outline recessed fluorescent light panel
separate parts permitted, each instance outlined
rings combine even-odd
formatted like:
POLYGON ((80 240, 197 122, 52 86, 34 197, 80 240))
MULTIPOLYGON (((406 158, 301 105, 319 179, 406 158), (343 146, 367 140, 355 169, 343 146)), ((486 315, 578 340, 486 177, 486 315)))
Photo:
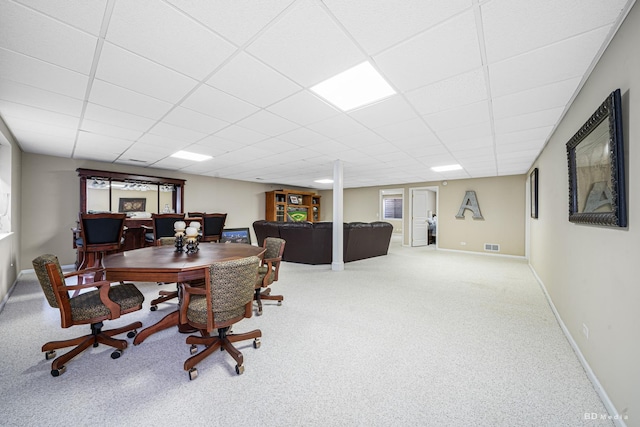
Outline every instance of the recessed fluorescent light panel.
POLYGON ((318 179, 320 180, 316 180, 313 182, 324 184, 329 184, 335 182, 331 179, 318 179))
POLYGON ((436 172, 444 172, 458 170, 462 169, 462 166, 458 164, 452 164, 454 165, 449 165, 433 167, 430 169, 436 172))
POLYGON ((185 151, 179 151, 171 155, 171 157, 195 161, 203 161, 208 160, 212 158, 212 156, 199 154, 185 151))
POLYGON ((315 93, 337 107, 344 111, 348 111, 380 100, 390 96, 396 93, 394 89, 385 81, 369 62, 364 62, 310 88, 315 93))

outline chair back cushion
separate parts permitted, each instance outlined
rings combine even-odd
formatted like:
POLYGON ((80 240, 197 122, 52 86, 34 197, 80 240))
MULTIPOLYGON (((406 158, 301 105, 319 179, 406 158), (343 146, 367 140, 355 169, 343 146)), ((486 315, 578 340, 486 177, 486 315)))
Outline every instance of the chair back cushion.
POLYGON ((171 237, 175 236, 174 222, 178 221, 183 220, 185 215, 183 214, 152 214, 155 240, 165 237, 171 237))
POLYGON ((278 238, 272 237, 267 237, 264 241, 264 246, 266 249, 265 253, 264 258, 268 259, 281 257, 284 249, 285 241, 286 240, 278 238))
POLYGON ((92 245, 113 244, 118 245, 121 241, 126 214, 81 214, 82 225, 81 230, 83 234, 83 243, 85 246, 92 245))
MULTIPOLYGON (((245 316, 245 305, 252 303, 260 258, 253 256, 240 259, 213 263, 210 267, 210 294, 214 324, 226 322, 235 318, 239 319, 245 316)), ((211 315, 207 311, 207 303, 206 298, 195 295, 191 299, 187 312, 188 320, 201 324, 207 324, 207 316, 211 315)))
POLYGON ((206 236, 220 236, 224 227, 226 220, 227 214, 213 213, 215 214, 203 214, 203 234, 206 238, 206 236))
MULTIPOLYGON (((57 256, 50 254, 46 254, 38 257, 32 261, 33 266, 38 279, 47 300, 50 306, 58 309, 59 307, 56 297, 56 292, 51 282, 46 269, 46 265, 50 263, 55 264, 59 274, 62 278, 63 274, 57 256)), ((68 300, 68 293, 67 298, 68 300)))

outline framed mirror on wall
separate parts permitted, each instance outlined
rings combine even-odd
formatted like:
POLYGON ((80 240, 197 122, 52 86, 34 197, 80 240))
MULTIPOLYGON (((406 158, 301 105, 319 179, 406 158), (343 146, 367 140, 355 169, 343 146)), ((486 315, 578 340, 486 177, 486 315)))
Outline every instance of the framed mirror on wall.
POLYGON ((169 178, 84 169, 77 169, 80 180, 80 212, 124 212, 131 216, 149 216, 153 213, 182 213, 184 208, 184 188, 185 180, 169 178))
POLYGON ((627 221, 624 148, 622 128, 621 94, 619 88, 609 95, 589 119, 566 144, 569 176, 569 220, 574 223, 618 227, 627 227, 627 221))

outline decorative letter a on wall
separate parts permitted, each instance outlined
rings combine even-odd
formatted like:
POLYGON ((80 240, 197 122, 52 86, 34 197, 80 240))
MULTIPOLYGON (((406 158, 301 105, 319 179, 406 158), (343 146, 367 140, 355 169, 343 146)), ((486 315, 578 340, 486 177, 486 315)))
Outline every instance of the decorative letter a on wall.
POLYGON ((459 210, 455 218, 464 219, 464 214, 465 210, 469 208, 473 213, 472 219, 483 219, 476 196, 475 191, 466 191, 465 195, 459 210))

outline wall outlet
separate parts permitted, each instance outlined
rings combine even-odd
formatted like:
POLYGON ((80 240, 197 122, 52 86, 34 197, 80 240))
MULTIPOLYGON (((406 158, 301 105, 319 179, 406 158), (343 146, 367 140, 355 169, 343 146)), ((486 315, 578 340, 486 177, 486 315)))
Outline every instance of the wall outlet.
POLYGON ((582 332, 584 336, 588 339, 589 337, 589 331, 588 327, 584 324, 582 326, 582 332))
POLYGON ((463 241, 459 243, 461 244, 459 245, 465 246, 467 243, 463 241))

